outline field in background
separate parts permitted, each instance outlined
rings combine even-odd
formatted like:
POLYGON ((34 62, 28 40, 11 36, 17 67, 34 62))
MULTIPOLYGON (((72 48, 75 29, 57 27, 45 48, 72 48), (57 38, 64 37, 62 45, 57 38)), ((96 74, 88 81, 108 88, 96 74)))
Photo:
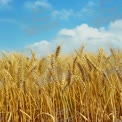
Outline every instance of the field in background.
POLYGON ((0 59, 0 122, 121 122, 122 120, 122 53, 120 49, 116 51, 111 48, 111 54, 107 56, 102 48, 99 50, 98 54, 91 54, 84 52, 84 47, 81 47, 81 49, 76 51, 74 55, 66 56, 67 57, 60 56, 61 47, 58 46, 54 54, 50 55, 45 58, 36 58, 36 54, 32 51, 32 55, 30 59, 26 55, 14 53, 7 55, 9 54, 2 53, 2 57, 0 59))

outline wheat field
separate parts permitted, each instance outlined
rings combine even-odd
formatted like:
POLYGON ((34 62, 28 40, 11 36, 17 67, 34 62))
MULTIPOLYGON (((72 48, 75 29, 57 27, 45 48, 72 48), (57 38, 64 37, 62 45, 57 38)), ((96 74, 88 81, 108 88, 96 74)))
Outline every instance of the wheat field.
POLYGON ((51 54, 47 57, 37 58, 35 52, 31 50, 31 58, 23 54, 15 53, 7 54, 2 52, 2 56, 0 59, 0 122, 122 122, 122 54, 121 50, 117 50, 110 48, 111 55, 106 54, 103 48, 99 49, 98 53, 94 54, 87 53, 84 49, 83 45, 79 50, 75 50, 75 52, 73 55, 63 56, 60 54, 61 50, 61 46, 57 46, 55 53, 51 54))

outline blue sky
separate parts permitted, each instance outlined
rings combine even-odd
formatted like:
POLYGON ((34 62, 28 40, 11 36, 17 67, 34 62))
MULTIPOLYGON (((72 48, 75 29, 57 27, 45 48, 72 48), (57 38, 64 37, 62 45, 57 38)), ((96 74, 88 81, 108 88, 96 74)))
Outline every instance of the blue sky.
POLYGON ((34 49, 38 52, 49 52, 58 44, 63 44, 64 52, 72 52, 71 47, 74 51, 74 48, 78 48, 82 43, 87 44, 88 49, 92 49, 93 47, 97 47, 109 45, 110 46, 112 45, 121 48, 120 44, 122 44, 121 36, 122 28, 122 0, 77 0, 79 1, 73 0, 17 0, 0 0, 0 50, 15 50, 17 51, 26 49, 30 47, 34 49))

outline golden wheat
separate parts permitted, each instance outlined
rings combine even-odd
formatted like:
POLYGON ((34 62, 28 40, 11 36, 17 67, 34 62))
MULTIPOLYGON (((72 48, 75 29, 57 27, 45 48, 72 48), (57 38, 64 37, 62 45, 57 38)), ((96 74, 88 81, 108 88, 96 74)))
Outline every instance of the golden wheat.
POLYGON ((79 51, 75 50, 76 54, 68 56, 64 56, 60 54, 61 50, 60 44, 56 49, 55 53, 51 55, 41 59, 36 57, 36 53, 32 50, 31 51, 32 56, 29 59, 26 55, 15 53, 7 54, 3 52, 0 61, 0 122, 70 122, 113 122, 122 121, 122 52, 119 50, 118 52, 111 48, 110 47, 111 55, 106 56, 102 47, 97 54, 91 54, 87 52, 83 51, 84 47, 83 45, 79 51))

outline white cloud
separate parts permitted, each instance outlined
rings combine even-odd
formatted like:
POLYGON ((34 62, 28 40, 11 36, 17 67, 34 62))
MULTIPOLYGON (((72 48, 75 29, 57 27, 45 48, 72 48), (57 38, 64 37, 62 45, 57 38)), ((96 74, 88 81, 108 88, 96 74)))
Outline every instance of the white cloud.
POLYGON ((10 7, 9 4, 13 1, 11 0, 0 0, 0 9, 9 8, 10 7))
POLYGON ((45 55, 49 54, 50 50, 49 49, 51 45, 49 44, 51 43, 46 40, 42 40, 40 41, 30 45, 26 46, 26 48, 30 48, 37 52, 37 54, 40 54, 41 52, 41 55, 45 55))
POLYGON ((40 8, 38 7, 47 8, 51 8, 52 7, 50 3, 46 0, 37 0, 33 2, 31 1, 26 1, 24 4, 25 7, 28 8, 32 8, 30 9, 35 8, 40 8))
POLYGON ((0 5, 5 5, 11 2, 13 0, 0 0, 0 5))
POLYGON ((87 6, 85 6, 80 10, 81 11, 76 13, 78 14, 84 14, 93 15, 95 12, 95 7, 97 7, 97 3, 96 5, 93 1, 87 1, 89 2, 85 5, 87 6))
POLYGON ((114 32, 118 31, 117 32, 121 30, 122 28, 122 19, 121 19, 117 21, 115 21, 110 23, 109 30, 116 31, 114 32))
POLYGON ((95 14, 95 7, 97 7, 97 4, 92 1, 88 1, 88 2, 85 6, 80 9, 81 10, 76 11, 72 9, 65 9, 57 10, 53 10, 51 15, 56 18, 56 17, 62 20, 68 20, 70 16, 71 17, 80 18, 84 18, 84 16, 93 16, 91 15, 95 14))
POLYGON ((97 5, 92 1, 88 1, 87 7, 92 7, 97 5))
POLYGON ((110 47, 111 46, 117 48, 122 48, 122 33, 121 35, 122 29, 122 20, 117 20, 113 22, 111 22, 108 26, 108 28, 102 27, 98 28, 94 28, 87 25, 88 24, 83 24, 79 25, 72 29, 61 29, 57 34, 55 38, 55 40, 51 41, 52 40, 46 41, 42 41, 35 43, 28 47, 31 47, 35 49, 39 54, 44 54, 42 53, 47 52, 47 48, 48 50, 49 51, 53 51, 55 47, 57 41, 58 42, 63 42, 62 52, 66 54, 66 53, 70 53, 75 51, 73 50, 76 49, 80 48, 81 44, 85 44, 87 50, 88 49, 90 51, 97 51, 98 48, 103 47, 106 49, 110 47))
POLYGON ((59 16, 61 20, 66 20, 74 14, 74 11, 72 9, 66 10, 67 9, 63 9, 59 11, 58 10, 54 10, 52 13, 52 16, 55 17, 59 16))

